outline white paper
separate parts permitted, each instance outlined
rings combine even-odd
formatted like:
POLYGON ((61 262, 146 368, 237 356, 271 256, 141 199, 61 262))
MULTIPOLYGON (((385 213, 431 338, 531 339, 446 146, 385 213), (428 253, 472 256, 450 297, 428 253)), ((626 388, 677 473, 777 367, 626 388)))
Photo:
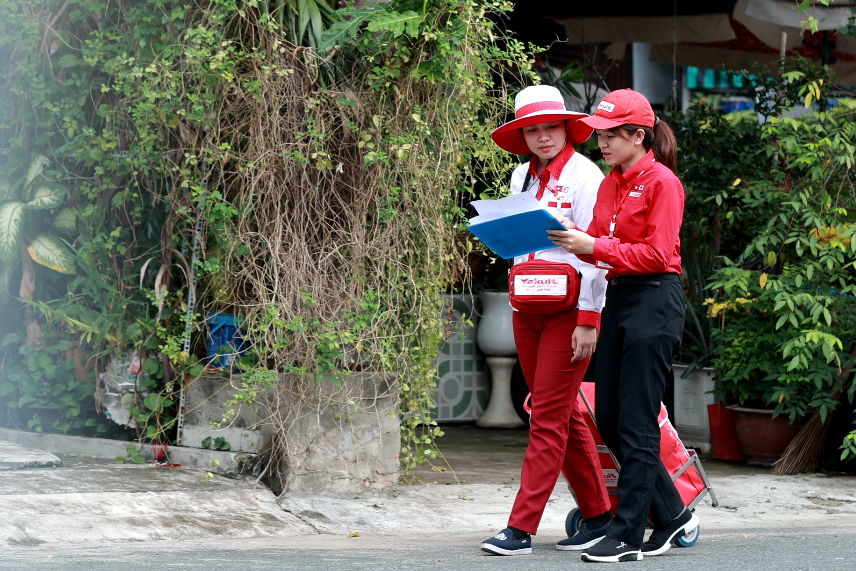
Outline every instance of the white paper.
POLYGON ((469 220, 469 224, 473 225, 514 215, 526 212, 538 210, 542 208, 538 200, 529 192, 524 192, 515 195, 511 195, 497 200, 478 200, 471 203, 479 215, 469 220))

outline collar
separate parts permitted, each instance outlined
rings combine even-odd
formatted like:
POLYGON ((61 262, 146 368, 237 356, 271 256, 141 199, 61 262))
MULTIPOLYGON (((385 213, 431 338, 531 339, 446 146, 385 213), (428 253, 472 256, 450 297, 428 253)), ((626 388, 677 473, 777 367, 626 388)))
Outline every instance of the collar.
POLYGON ((622 174, 620 165, 613 168, 610 174, 613 178, 618 186, 622 187, 629 183, 627 181, 632 181, 644 171, 648 171, 656 160, 654 157, 653 150, 649 150, 642 158, 627 171, 622 174))
MULTIPOLYGON (((569 141, 561 152, 555 157, 552 160, 544 170, 547 171, 554 177, 558 179, 565 166, 575 152, 573 146, 569 141)), ((534 153, 530 161, 529 172, 533 177, 538 178, 537 170, 538 158, 534 153)))

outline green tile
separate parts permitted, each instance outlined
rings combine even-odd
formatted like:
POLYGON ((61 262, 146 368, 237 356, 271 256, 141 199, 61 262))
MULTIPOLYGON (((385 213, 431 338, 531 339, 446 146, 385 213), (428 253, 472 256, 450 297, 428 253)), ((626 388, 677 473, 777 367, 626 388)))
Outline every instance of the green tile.
POLYGON ((486 409, 488 405, 488 398, 486 392, 483 390, 478 390, 476 394, 477 394, 477 399, 480 406, 482 410, 486 409))
POLYGON ((442 377, 450 371, 451 367, 450 360, 443 360, 437 368, 437 372, 438 376, 442 377))
POLYGON ((472 400, 472 391, 465 391, 460 401, 453 407, 452 412, 452 418, 456 418, 461 417, 466 413, 469 407, 472 400))

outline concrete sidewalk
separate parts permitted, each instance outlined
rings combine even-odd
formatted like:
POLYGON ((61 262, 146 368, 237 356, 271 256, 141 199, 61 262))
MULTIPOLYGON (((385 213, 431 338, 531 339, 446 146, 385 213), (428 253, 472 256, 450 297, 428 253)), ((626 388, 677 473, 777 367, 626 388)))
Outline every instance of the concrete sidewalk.
MULTIPOLYGON (((206 471, 162 468, 60 454, 52 466, 0 471, 0 546, 96 545, 105 543, 225 540, 243 538, 317 538, 322 542, 355 531, 364 536, 414 536, 441 532, 481 537, 504 527, 517 490, 520 466, 527 441, 526 431, 504 431, 449 427, 439 443, 449 466, 423 467, 416 472, 421 480, 392 494, 339 497, 291 493, 277 500, 269 490, 248 481, 220 477, 206 478, 206 471)), ((771 476, 760 469, 706 460, 705 465, 722 506, 713 509, 707 499, 696 509, 704 530, 736 530, 763 527, 824 526, 856 529, 856 477, 842 474, 771 476)), ((542 539, 562 537, 566 514, 575 504, 562 479, 548 504, 539 533, 542 539)), ((0 466, 4 458, 2 450, 10 448, 0 446, 0 466)), ((20 460, 24 452, 14 449, 20 460)))
MULTIPOLYGON (((458 532, 493 531, 505 527, 519 484, 519 473, 528 438, 526 430, 494 430, 465 427, 444 427, 446 434, 438 442, 446 462, 419 468, 415 475, 421 480, 412 485, 399 487, 397 497, 331 498, 292 493, 278 500, 281 506, 320 532, 340 534, 349 532, 406 534, 428 529, 458 532)), ((703 465, 720 503, 719 508, 713 508, 707 498, 695 509, 705 529, 739 529, 745 527, 787 526, 804 523, 808 525, 856 525, 856 476, 837 473, 802 474, 791 476, 772 476, 767 469, 707 459, 703 465)), ((576 505, 562 476, 548 503, 538 534, 562 534, 567 513, 576 505)))

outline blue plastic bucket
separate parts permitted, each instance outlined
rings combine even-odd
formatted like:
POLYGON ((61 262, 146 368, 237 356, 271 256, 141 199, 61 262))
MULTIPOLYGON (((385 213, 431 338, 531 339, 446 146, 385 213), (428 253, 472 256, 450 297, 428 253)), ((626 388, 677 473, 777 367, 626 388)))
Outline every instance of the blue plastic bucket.
POLYGON ((208 314, 207 321, 208 325, 207 346, 207 354, 209 363, 216 367, 233 367, 236 360, 246 349, 246 343, 243 337, 239 322, 236 322, 235 314, 221 313, 208 314))

